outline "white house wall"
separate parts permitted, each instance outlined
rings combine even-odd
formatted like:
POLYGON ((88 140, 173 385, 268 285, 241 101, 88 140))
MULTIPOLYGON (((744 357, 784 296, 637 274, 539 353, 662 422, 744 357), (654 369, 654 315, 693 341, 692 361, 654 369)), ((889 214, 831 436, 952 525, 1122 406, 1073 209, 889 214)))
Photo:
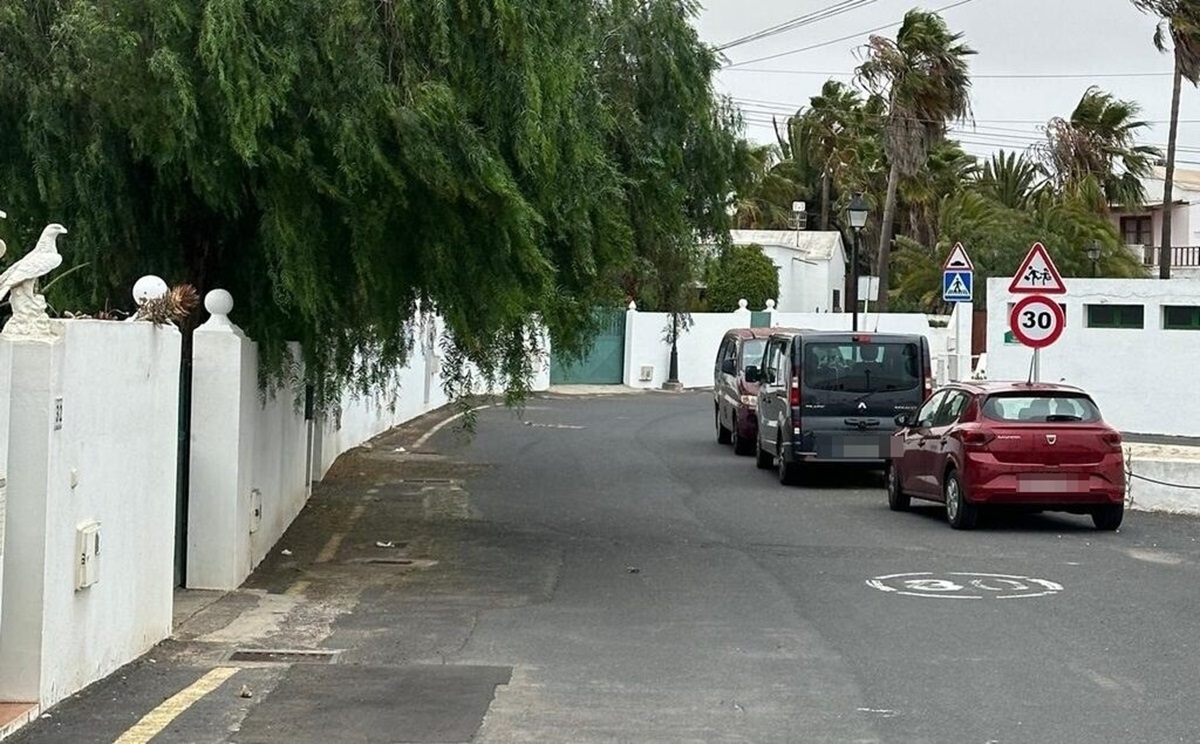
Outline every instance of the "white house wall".
MULTIPOLYGON (((1195 393, 1197 362, 1200 357, 1200 331, 1162 329, 1162 306, 1167 305, 1200 306, 1200 282, 1187 279, 1071 279, 1067 280, 1068 294, 1058 300, 1066 306, 1066 325, 1062 338, 1041 353, 1041 380, 1054 382, 1062 381, 1085 388, 1095 397, 1107 421, 1126 432, 1200 437, 1200 398, 1195 393), (1106 329, 1085 327, 1086 304, 1143 304, 1145 324, 1143 329, 1106 329)), ((987 336, 988 378, 1003 380, 1026 380, 1029 376, 1032 351, 1020 345, 1004 343, 1004 336, 1008 329, 1008 304, 1016 299, 1006 292, 1008 279, 991 279, 988 283, 988 323, 987 336)))

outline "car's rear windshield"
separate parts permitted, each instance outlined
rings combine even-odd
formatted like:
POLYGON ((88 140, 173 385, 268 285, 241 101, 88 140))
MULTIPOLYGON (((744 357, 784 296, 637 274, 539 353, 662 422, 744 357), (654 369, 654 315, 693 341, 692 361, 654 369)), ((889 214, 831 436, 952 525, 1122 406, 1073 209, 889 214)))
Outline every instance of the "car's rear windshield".
POLYGON ((912 390, 921 386, 921 369, 918 344, 905 342, 879 343, 848 341, 844 342, 810 342, 804 346, 803 377, 805 386, 812 389, 861 393, 868 392, 912 390))
POLYGON ((1094 402, 1086 396, 1078 394, 1048 392, 1035 394, 1023 393, 1004 393, 990 396, 983 405, 983 413, 985 417, 993 420, 1007 422, 1051 422, 1062 423, 1077 422, 1088 423, 1100 420, 1100 413, 1094 402))
POLYGON ((755 366, 759 365, 762 359, 766 344, 766 339, 749 339, 744 342, 742 362, 744 366, 755 366))

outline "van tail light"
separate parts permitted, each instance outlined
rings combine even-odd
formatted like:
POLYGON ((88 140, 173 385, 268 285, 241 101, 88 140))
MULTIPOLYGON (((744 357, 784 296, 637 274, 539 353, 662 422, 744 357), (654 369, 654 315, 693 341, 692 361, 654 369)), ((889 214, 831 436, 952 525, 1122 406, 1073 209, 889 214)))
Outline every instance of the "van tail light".
POLYGON ((977 430, 966 430, 961 433, 961 439, 965 447, 969 449, 978 450, 984 449, 997 437, 992 431, 975 429, 977 430))
POLYGON ((924 397, 926 401, 932 396, 934 383, 932 376, 926 376, 924 383, 924 397))
POLYGON ((1111 431, 1101 434, 1101 440, 1113 450, 1120 450, 1122 443, 1122 437, 1120 433, 1115 431, 1111 431))
POLYGON ((798 407, 801 402, 799 379, 793 376, 791 383, 789 398, 790 405, 793 407, 798 407))

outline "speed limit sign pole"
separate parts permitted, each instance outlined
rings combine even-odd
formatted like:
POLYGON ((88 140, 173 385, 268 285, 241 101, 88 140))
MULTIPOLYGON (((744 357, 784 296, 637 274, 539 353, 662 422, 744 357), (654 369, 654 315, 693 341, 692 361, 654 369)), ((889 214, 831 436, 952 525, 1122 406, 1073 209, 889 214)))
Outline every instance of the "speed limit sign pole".
POLYGON ((1061 295, 1066 293, 1065 283, 1045 248, 1039 241, 1032 246, 1013 277, 1009 287, 1010 293, 1027 295, 1013 306, 1009 319, 1010 328, 1017 340, 1033 350, 1031 381, 1040 381, 1040 351, 1058 340, 1065 327, 1065 314, 1059 303, 1047 295, 1061 295))
POLYGON ((1010 327, 1016 339, 1024 345, 1034 350, 1033 366, 1031 381, 1040 381, 1040 351, 1058 340, 1065 326, 1065 314, 1056 300, 1042 295, 1032 295, 1022 299, 1014 305, 1009 318, 1010 327))

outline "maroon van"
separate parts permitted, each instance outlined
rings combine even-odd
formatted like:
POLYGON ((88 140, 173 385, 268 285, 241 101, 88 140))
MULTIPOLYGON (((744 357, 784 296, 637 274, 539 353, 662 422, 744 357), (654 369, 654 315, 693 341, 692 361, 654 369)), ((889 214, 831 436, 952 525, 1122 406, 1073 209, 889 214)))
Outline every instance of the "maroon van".
POLYGON ((738 455, 754 455, 757 435, 757 398, 758 390, 757 373, 767 341, 772 333, 789 329, 769 328, 738 328, 727 331, 719 345, 714 366, 714 382, 713 389, 715 422, 718 443, 731 444, 738 455))

